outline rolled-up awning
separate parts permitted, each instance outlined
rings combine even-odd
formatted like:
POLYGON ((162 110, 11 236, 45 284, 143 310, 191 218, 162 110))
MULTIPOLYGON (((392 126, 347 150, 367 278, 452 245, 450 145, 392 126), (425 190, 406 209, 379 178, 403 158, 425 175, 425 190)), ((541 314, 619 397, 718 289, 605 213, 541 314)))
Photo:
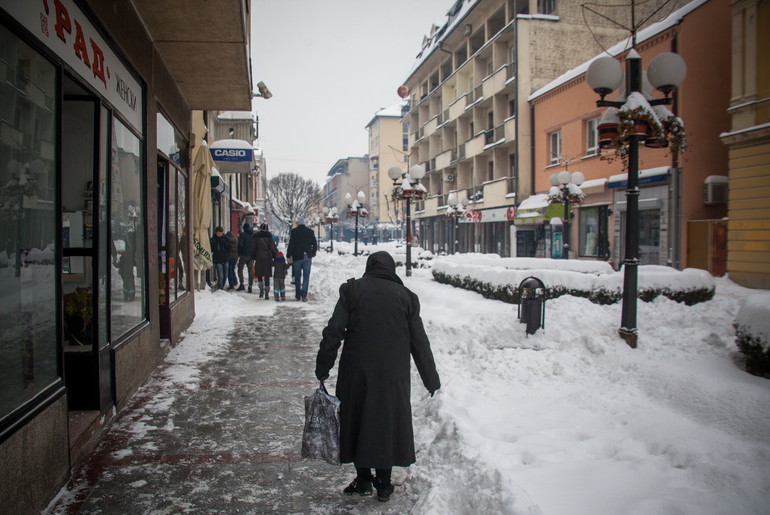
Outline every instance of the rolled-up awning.
POLYGON ((210 150, 212 158, 217 165, 221 173, 248 173, 252 171, 253 164, 255 160, 253 145, 244 140, 232 139, 223 139, 211 143, 210 150))
POLYGON ((517 209, 515 217, 513 221, 515 225, 539 225, 556 216, 563 216, 564 210, 562 204, 558 203, 551 203, 547 194, 535 194, 524 200, 517 209))

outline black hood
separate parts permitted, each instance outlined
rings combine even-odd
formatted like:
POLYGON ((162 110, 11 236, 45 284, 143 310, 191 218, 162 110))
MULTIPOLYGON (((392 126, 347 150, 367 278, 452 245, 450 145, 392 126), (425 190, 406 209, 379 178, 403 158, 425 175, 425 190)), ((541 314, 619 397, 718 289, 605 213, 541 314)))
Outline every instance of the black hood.
POLYGON ((404 284, 396 274, 396 265, 394 259, 388 252, 383 251, 379 251, 370 255, 367 260, 365 276, 370 276, 390 280, 402 285, 404 284))

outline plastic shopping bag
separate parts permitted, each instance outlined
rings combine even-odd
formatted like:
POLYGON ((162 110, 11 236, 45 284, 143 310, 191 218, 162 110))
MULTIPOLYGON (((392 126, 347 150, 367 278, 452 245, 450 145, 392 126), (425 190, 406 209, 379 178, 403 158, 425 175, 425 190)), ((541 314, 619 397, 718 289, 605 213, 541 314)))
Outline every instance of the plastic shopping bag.
POLYGON ((340 464, 340 446, 339 433, 340 429, 339 414, 340 400, 327 392, 322 381, 319 388, 310 396, 305 396, 305 422, 302 439, 301 457, 305 458, 322 460, 332 464, 340 464))

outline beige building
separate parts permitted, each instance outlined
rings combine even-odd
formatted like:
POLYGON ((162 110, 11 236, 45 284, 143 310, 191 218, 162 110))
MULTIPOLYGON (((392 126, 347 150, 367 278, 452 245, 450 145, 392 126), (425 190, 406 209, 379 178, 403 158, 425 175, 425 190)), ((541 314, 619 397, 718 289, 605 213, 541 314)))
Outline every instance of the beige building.
POLYGON ((731 131, 722 136, 729 149, 728 241, 727 270, 731 280, 748 287, 770 289, 770 175, 770 2, 758 0, 732 2, 732 93, 729 111, 732 117, 731 131))
MULTIPOLYGON (((424 41, 417 63, 405 82, 408 92, 408 108, 404 120, 409 126, 409 165, 424 164, 428 170, 423 182, 429 192, 426 201, 416 203, 417 233, 420 245, 433 252, 474 251, 511 255, 516 253, 516 241, 512 241, 511 229, 516 207, 533 193, 532 166, 532 122, 527 98, 535 90, 628 35, 624 30, 601 17, 583 9, 578 0, 459 0, 451 6, 443 26, 434 25, 424 41), (465 215, 455 221, 447 216, 447 196, 451 192, 469 203, 465 215)), ((616 19, 624 13, 610 13, 616 19)))
POLYGON ((380 239, 392 237, 401 230, 401 208, 398 203, 394 203, 391 197, 393 184, 387 173, 390 167, 397 166, 404 169, 408 166, 408 134, 406 125, 401 121, 404 112, 405 102, 400 103, 377 111, 372 119, 366 127, 368 134, 370 164, 369 199, 369 215, 372 228, 380 239))
MULTIPOLYGON (((339 221, 334 224, 333 233, 329 232, 332 226, 326 225, 327 239, 348 240, 353 238, 355 221, 352 217, 348 217, 348 207, 344 197, 348 194, 355 200, 359 191, 364 193, 365 198, 371 198, 369 184, 370 179, 369 164, 369 155, 361 157, 351 157, 340 159, 335 163, 329 171, 323 189, 323 211, 326 215, 332 207, 336 207, 338 211, 339 221)), ((368 216, 359 220, 359 233, 370 232, 372 225, 368 216)), ((368 211, 371 207, 365 202, 364 206, 368 211)))

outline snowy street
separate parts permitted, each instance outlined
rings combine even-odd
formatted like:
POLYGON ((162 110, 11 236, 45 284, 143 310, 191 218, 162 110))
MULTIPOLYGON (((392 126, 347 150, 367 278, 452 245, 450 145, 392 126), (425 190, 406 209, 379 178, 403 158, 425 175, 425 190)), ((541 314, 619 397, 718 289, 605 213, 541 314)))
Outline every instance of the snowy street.
MULTIPOLYGON (((340 493, 354 475, 352 465, 338 467, 299 459, 303 415, 302 398, 315 389, 314 362, 320 334, 335 304, 340 283, 363 274, 366 257, 321 253, 312 263, 309 303, 266 301, 242 292, 196 292, 196 318, 183 338, 119 417, 100 446, 49 507, 47 513, 110 513, 119 506, 123 512, 316 513, 516 514, 531 515, 765 514, 770 501, 770 381, 747 374, 738 366, 733 323, 741 297, 755 292, 718 278, 716 298, 690 307, 662 298, 639 305, 639 348, 631 349, 617 336, 621 304, 604 306, 568 295, 546 302, 545 328, 528 337, 517 319, 517 306, 483 298, 478 294, 435 283, 428 268, 415 269, 412 278, 397 269, 406 286, 417 293, 443 387, 431 399, 412 366, 412 402, 418 462, 408 469, 394 469, 395 494, 387 505, 373 498, 351 499, 340 493)), ((333 393, 336 365, 327 384, 333 393)))

